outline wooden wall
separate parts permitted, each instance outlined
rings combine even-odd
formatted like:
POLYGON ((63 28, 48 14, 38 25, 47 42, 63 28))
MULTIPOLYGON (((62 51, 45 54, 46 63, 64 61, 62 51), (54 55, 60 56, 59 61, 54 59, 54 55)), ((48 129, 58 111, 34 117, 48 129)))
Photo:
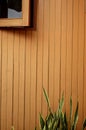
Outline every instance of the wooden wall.
POLYGON ((0 30, 0 122, 1 130, 11 130, 11 126, 14 124, 15 130, 34 130, 34 128, 38 122, 39 112, 42 112, 45 117, 47 113, 47 108, 45 100, 42 91, 42 87, 44 87, 48 93, 51 102, 52 110, 56 110, 58 103, 58 101, 64 91, 65 99, 65 105, 64 109, 69 113, 69 101, 70 95, 72 95, 73 103, 73 113, 76 106, 77 99, 79 102, 79 120, 77 128, 80 129, 84 117, 86 117, 86 41, 85 37, 86 33, 86 20, 84 10, 84 0, 38 0, 37 7, 37 26, 36 30, 23 29, 17 30, 19 29, 9 30, 5 29, 0 30))

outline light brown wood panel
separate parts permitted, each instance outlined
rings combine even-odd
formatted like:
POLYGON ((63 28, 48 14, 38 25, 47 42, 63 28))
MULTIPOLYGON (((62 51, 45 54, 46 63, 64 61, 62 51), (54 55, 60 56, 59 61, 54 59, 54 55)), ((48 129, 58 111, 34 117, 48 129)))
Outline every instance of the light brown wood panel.
POLYGON ((86 116, 86 77, 85 79, 86 75, 86 13, 85 15, 85 38, 84 51, 84 70, 83 68, 84 72, 84 119, 86 116))
POLYGON ((26 53, 25 67, 26 67, 25 72, 25 122, 24 120, 25 126, 25 130, 29 130, 30 128, 30 117, 31 111, 30 106, 31 102, 30 98, 31 100, 31 79, 30 81, 31 77, 30 78, 31 74, 31 39, 32 39, 31 35, 31 31, 26 31, 26 51, 25 55, 26 53))
POLYGON ((19 112, 18 117, 19 115, 18 120, 18 128, 19 130, 23 130, 24 128, 24 120, 25 106, 24 107, 25 101, 25 86, 24 88, 25 84, 25 46, 26 48, 25 43, 25 31, 21 31, 19 35, 20 39, 19 50, 19 90, 18 95, 19 93, 19 97, 18 101, 19 99, 18 114, 19 112))
POLYGON ((86 0, 83 2, 85 2, 84 5, 84 11, 86 14, 86 0))
POLYGON ((7 130, 11 129, 12 123, 12 111, 13 107, 12 109, 13 94, 13 42, 14 38, 13 40, 14 36, 14 32, 12 31, 8 31, 8 39, 7 40, 8 44, 7 48, 8 48, 7 52, 8 51, 7 66, 7 107, 6 105, 7 109, 7 130))
POLYGON ((10 129, 12 124, 16 130, 34 130, 35 126, 39 127, 39 113, 42 112, 43 116, 46 117, 48 111, 46 102, 43 93, 42 87, 44 87, 49 95, 51 105, 54 111, 57 109, 59 99, 64 91, 65 103, 64 110, 66 110, 68 116, 69 112, 69 102, 70 96, 72 93, 73 105, 73 114, 76 107, 77 99, 79 100, 79 118, 78 129, 80 129, 83 119, 86 115, 85 94, 86 96, 86 80, 85 82, 86 74, 86 46, 84 43, 86 44, 86 40, 84 41, 86 35, 86 16, 84 24, 84 0, 37 0, 37 13, 36 15, 37 19, 36 24, 37 22, 36 29, 30 30, 29 28, 25 29, 24 28, 11 30, 6 29, 0 30, 0 79, 0 83, 1 111, 1 130, 6 130, 10 129), (84 26, 85 28, 85 35, 84 32, 84 26))
POLYGON ((14 48, 13 47, 14 51, 13 54, 14 52, 13 57, 13 65, 14 63, 13 68, 13 74, 14 72, 13 77, 14 77, 13 80, 13 125, 16 130, 18 130, 18 121, 19 113, 18 108, 19 102, 18 98, 19 100, 19 31, 18 30, 14 32, 14 44, 13 42, 14 46, 13 44, 14 48))
POLYGON ((54 32, 55 28, 55 12, 56 14, 55 9, 56 11, 55 5, 56 3, 55 2, 57 1, 53 0, 54 1, 50 0, 50 11, 49 22, 50 20, 49 24, 50 22, 49 29, 49 37, 51 37, 51 40, 49 40, 49 96, 51 104, 52 109, 54 109, 53 100, 54 102, 54 88, 53 90, 54 84, 54 62, 55 48, 55 30, 54 32))
POLYGON ((78 83, 77 85, 78 81, 78 68, 77 70, 78 66, 78 26, 79 22, 78 19, 79 21, 78 16, 78 4, 79 4, 78 0, 77 0, 73 2, 73 40, 72 38, 73 42, 72 59, 72 93, 73 107, 73 115, 76 107, 77 99, 78 83))
MULTIPOLYGON (((47 0, 44 0, 44 8, 43 6, 44 10, 44 17, 43 15, 44 18, 43 23, 44 21, 43 28, 43 86, 46 90, 48 94, 48 90, 49 80, 48 82, 49 74, 48 76, 49 72, 48 68, 49 69, 48 67, 50 66, 48 66, 49 64, 48 60, 49 56, 48 52, 49 54, 49 0, 45 1, 47 0)), ((43 93, 42 94, 42 112, 44 116, 45 117, 47 113, 47 107, 43 93)))
POLYGON ((78 124, 77 129, 81 129, 82 127, 84 113, 83 104, 83 64, 84 50, 84 0, 79 0, 79 34, 78 49, 78 95, 79 105, 80 103, 79 108, 79 120, 78 122, 79 126, 78 124))
POLYGON ((37 57, 37 104, 36 119, 36 126, 39 126, 39 113, 41 113, 42 109, 41 111, 42 107, 41 109, 42 105, 42 90, 43 84, 42 86, 43 80, 42 81, 43 77, 43 69, 42 71, 43 63, 43 16, 44 12, 43 11, 43 7, 44 1, 40 0, 39 1, 38 5, 39 3, 38 11, 38 24, 37 22, 38 31, 37 36, 38 42, 37 57))
POLYGON ((37 77, 36 72, 37 74, 37 68, 36 70, 37 66, 37 32, 35 32, 33 31, 32 35, 31 50, 31 102, 30 100, 31 104, 30 108, 31 106, 30 110, 31 109, 30 113, 31 111, 30 118, 30 129, 34 129, 34 127, 36 124, 36 101, 37 97, 36 99, 37 93, 37 77))
POLYGON ((73 1, 72 0, 68 0, 67 5, 67 50, 66 65, 66 91, 65 89, 66 96, 65 94, 66 99, 65 97, 66 103, 65 102, 67 114, 68 116, 70 109, 71 108, 67 106, 69 106, 71 91, 71 86, 72 88, 71 84, 72 86, 71 82, 72 76, 71 78, 72 74, 72 69, 71 71, 72 65, 72 50, 73 50, 72 46, 72 42, 73 34, 72 36, 73 32, 73 28, 72 30, 73 26, 73 16, 72 18, 73 14, 73 10, 72 12, 73 6, 73 1))
POLYGON ((60 87, 61 81, 60 77, 61 73, 60 74, 61 68, 61 0, 59 1, 60 0, 56 0, 56 1, 55 5, 56 3, 55 10, 56 10, 55 17, 56 17, 55 22, 55 53, 54 58, 55 62, 54 60, 55 63, 54 68, 54 87, 53 85, 54 93, 54 112, 57 108, 59 99, 60 92, 59 94, 60 90, 60 87))
MULTIPOLYGON (((61 12, 62 10, 61 15, 61 82, 60 89, 61 93, 60 98, 64 92, 64 97, 65 97, 66 83, 66 60, 67 56, 66 58, 67 54, 67 51, 66 53, 67 49, 67 29, 66 31, 67 27, 67 0, 63 0, 65 1, 62 1, 61 12)), ((64 108, 65 110, 65 107, 64 108)))
POLYGON ((7 31, 2 31, 2 91, 1 106, 1 130, 6 130, 7 128, 7 108, 6 110, 7 106, 7 56, 8 58, 7 53, 7 31))

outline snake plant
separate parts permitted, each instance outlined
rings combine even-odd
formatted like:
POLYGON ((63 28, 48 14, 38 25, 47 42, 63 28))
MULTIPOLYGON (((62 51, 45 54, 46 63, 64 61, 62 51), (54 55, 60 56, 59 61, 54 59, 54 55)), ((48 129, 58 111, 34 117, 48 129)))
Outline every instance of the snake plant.
MULTIPOLYGON (((58 109, 57 108, 56 112, 53 112, 51 108, 50 103, 47 92, 46 92, 44 88, 43 87, 43 91, 48 107, 48 112, 49 110, 48 114, 45 119, 43 117, 41 113, 40 116, 40 130, 76 130, 76 128, 78 120, 78 113, 79 105, 78 101, 76 107, 75 112, 73 117, 72 110, 72 99, 70 96, 70 111, 69 118, 67 117, 66 112, 63 112, 64 100, 64 96, 63 94, 59 102, 58 109)), ((84 130, 86 127, 86 119, 85 119, 82 126, 82 130, 84 130)), ((14 127, 12 127, 11 130, 14 130, 14 127)), ((36 130, 36 128, 34 129, 36 130)))
MULTIPOLYGON (((66 112, 63 112, 64 100, 64 96, 63 94, 59 102, 58 108, 56 112, 52 112, 52 110, 50 106, 50 103, 47 93, 43 87, 43 92, 48 106, 48 110, 49 110, 48 114, 45 119, 43 117, 41 113, 40 116, 40 130, 76 130, 76 128, 78 120, 78 113, 79 105, 78 101, 76 107, 75 112, 73 117, 72 113, 72 99, 70 96, 70 111, 69 118, 67 117, 66 112)), ((84 130, 86 126, 86 119, 85 119, 82 126, 82 130, 84 130)))

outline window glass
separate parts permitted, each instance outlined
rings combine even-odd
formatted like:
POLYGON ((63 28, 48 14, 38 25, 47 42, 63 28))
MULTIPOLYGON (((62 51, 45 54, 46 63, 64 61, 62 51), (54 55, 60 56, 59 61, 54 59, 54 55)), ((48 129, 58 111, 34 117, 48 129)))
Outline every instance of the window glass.
POLYGON ((0 0, 0 18, 21 18, 22 16, 22 0, 0 0))

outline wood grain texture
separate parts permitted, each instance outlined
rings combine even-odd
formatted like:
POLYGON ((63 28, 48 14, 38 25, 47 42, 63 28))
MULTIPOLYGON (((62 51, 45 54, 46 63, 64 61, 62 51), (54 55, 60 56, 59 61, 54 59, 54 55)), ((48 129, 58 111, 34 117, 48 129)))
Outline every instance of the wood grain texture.
POLYGON ((72 58, 72 93, 73 107, 73 115, 76 107, 77 100, 78 90, 78 26, 79 22, 78 19, 79 21, 78 16, 78 4, 79 4, 78 0, 77 0, 73 2, 73 43, 72 58))
POLYGON ((8 31, 8 41, 7 39, 8 45, 8 51, 7 66, 7 130, 11 129, 12 123, 12 111, 13 107, 12 109, 13 94, 13 42, 14 38, 13 40, 14 36, 14 32, 12 31, 8 31))
POLYGON ((19 50, 20 48, 19 53, 19 93, 18 91, 19 96, 18 94, 19 98, 18 96, 19 100, 18 98, 19 101, 18 108, 19 106, 18 111, 19 114, 18 117, 19 115, 18 120, 18 128, 19 130, 23 130, 24 128, 24 118, 25 104, 24 106, 25 102, 25 86, 24 88, 25 84, 25 77, 24 79, 25 75, 25 46, 26 48, 25 43, 25 31, 21 31, 19 35, 20 35, 21 38, 20 39, 19 50))
MULTIPOLYGON (((49 65, 49 60, 48 62, 49 54, 49 0, 45 1, 47 0, 44 0, 44 8, 43 6, 44 10, 43 8, 44 12, 44 18, 43 33, 43 86, 46 90, 48 94, 48 92, 49 88, 48 90, 49 86, 49 69, 48 71, 49 67, 48 69, 49 65)), ((45 117, 47 113, 47 107, 44 97, 43 93, 42 95, 42 112, 44 116, 45 117)))
POLYGON ((7 31, 2 31, 2 96, 1 100, 2 98, 1 103, 1 128, 2 130, 6 130, 7 128, 7 108, 6 110, 7 106, 7 56, 8 58, 7 51, 7 31))
POLYGON ((30 108, 31 106, 30 110, 31 108, 30 121, 33 123, 30 123, 30 129, 34 129, 34 127, 36 124, 36 101, 37 97, 36 99, 37 89, 37 74, 36 76, 37 72, 37 68, 36 70, 37 66, 37 32, 33 32, 32 35, 31 50, 31 104, 30 108))
POLYGON ((71 47, 73 47, 72 43, 73 39, 72 40, 73 36, 73 10, 72 12, 73 6, 73 2, 74 1, 70 0, 67 2, 67 47, 66 62, 66 90, 65 91, 66 95, 66 99, 65 100, 67 101, 65 105, 66 105, 67 116, 69 114, 70 108, 69 106, 68 108, 71 93, 72 83, 71 81, 72 77, 72 52, 73 48, 71 47))
POLYGON ((49 29, 49 37, 51 37, 51 40, 49 40, 49 96, 51 104, 52 109, 54 109, 54 103, 53 105, 54 97, 54 66, 55 64, 54 63, 55 59, 54 61, 55 51, 55 30, 54 32, 55 28, 55 12, 56 14, 55 9, 56 11, 55 5, 56 3, 55 2, 57 1, 53 0, 54 1, 50 0, 50 11, 49 22, 50 20, 49 24, 50 22, 49 29))
POLYGON ((18 101, 19 97, 18 94, 19 96, 19 31, 15 31, 14 34, 14 46, 13 44, 14 48, 13 47, 14 51, 13 54, 14 52, 13 57, 13 65, 14 63, 13 70, 14 71, 13 78, 14 76, 13 81, 13 125, 15 129, 18 129, 18 118, 19 114, 18 110, 19 100, 18 101))
POLYGON ((56 3, 55 10, 56 10, 55 17, 56 17, 55 22, 55 45, 54 49, 55 47, 54 64, 55 64, 54 67, 54 87, 53 85, 54 93, 54 112, 57 108, 60 94, 59 91, 60 93, 61 78, 60 80, 61 75, 60 70, 61 72, 61 5, 62 1, 56 0, 56 1, 55 5, 56 3))
MULTIPOLYGON (((86 23, 85 26, 85 38, 84 51, 84 70, 83 68, 84 72, 84 119, 86 116, 86 105, 85 101, 86 89, 86 79, 85 81, 86 74, 86 23)), ((86 22, 86 14, 85 16, 85 24, 86 22)))
MULTIPOLYGON (((66 89, 66 65, 67 51, 67 30, 66 32, 67 26, 67 0, 63 0, 65 1, 62 1, 61 10, 61 80, 60 91, 61 93, 60 98, 64 92, 64 97, 66 97, 65 93, 66 89)), ((64 108, 65 110, 65 107, 64 108)))
POLYGON ((73 115, 76 107, 77 99, 79 102, 79 118, 78 129, 80 129, 84 117, 86 117, 86 105, 85 101, 86 89, 86 34, 86 16, 84 13, 84 0, 37 0, 37 13, 36 15, 37 19, 36 23, 37 23, 35 30, 30 30, 29 28, 25 29, 8 29, 0 30, 0 100, 1 98, 0 105, 0 113, 1 117, 0 124, 1 130, 7 130, 11 128, 12 124, 16 130, 34 130, 35 126, 39 127, 39 113, 41 112, 45 118, 48 112, 46 101, 43 94, 43 86, 45 88, 49 96, 52 108, 55 111, 57 108, 59 99, 64 91, 65 103, 64 110, 66 110, 68 116, 69 112, 69 103, 70 95, 72 95, 73 105, 73 115))
POLYGON ((82 126, 83 120, 82 122, 84 114, 83 103, 83 92, 84 94, 83 87, 83 64, 84 50, 84 1, 80 0, 79 1, 79 34, 78 49, 78 98, 80 106, 79 107, 79 121, 78 122, 79 126, 78 124, 77 129, 81 129, 82 128, 81 124, 82 126))
POLYGON ((26 53, 25 67, 26 67, 25 72, 25 122, 24 120, 25 126, 25 130, 31 129, 30 128, 30 113, 31 115, 30 111, 31 111, 29 103, 30 105, 31 103, 31 99, 30 101, 31 97, 31 86, 30 88, 31 84, 31 79, 30 81, 31 77, 31 39, 32 39, 31 35, 31 31, 26 31, 26 50, 25 55, 26 53))
POLYGON ((37 45, 38 43, 37 56, 37 95, 36 93, 37 97, 37 103, 36 108, 37 106, 36 111, 36 125, 38 128, 39 124, 39 113, 43 112, 42 111, 42 94, 43 80, 43 17, 44 19, 43 15, 44 17, 43 13, 44 14, 43 10, 44 8, 43 7, 44 1, 39 0, 39 1, 38 5, 39 3, 38 10, 38 18, 37 16, 38 21, 37 25, 38 29, 37 37, 38 41, 37 45))

